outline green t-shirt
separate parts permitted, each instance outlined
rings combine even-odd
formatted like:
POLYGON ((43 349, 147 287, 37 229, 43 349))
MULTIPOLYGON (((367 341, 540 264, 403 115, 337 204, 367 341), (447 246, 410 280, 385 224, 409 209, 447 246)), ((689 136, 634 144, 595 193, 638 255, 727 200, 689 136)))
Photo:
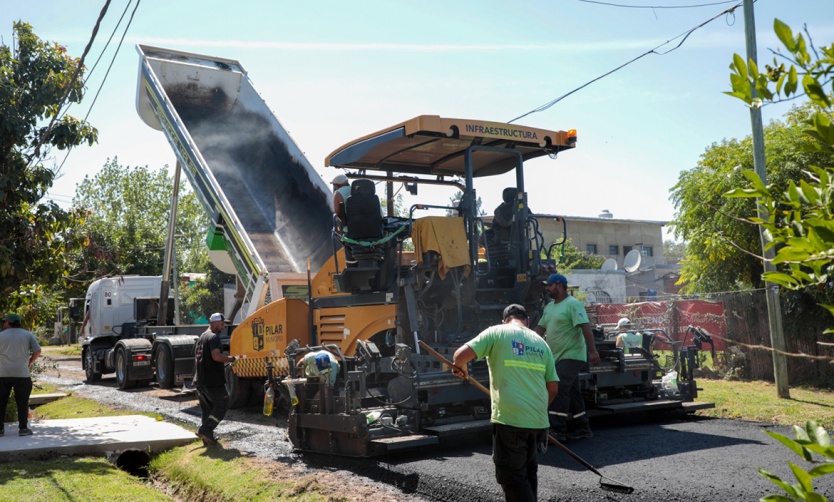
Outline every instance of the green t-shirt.
POLYGON ((547 408, 549 403, 546 382, 558 381, 553 358, 546 344, 534 331, 517 325, 503 324, 488 328, 466 344, 476 353, 478 359, 486 357, 490 375, 490 390, 492 406, 491 422, 522 428, 543 429, 549 427, 547 408))
POLYGON ((618 335, 623 341, 622 347, 625 354, 631 353, 631 349, 642 347, 642 343, 643 337, 641 333, 635 332, 625 332, 618 335))
POLYGON ((545 338, 556 362, 566 359, 587 361, 587 346, 580 326, 589 322, 586 312, 582 303, 572 296, 568 296, 560 302, 552 302, 545 306, 539 325, 546 330, 545 338))

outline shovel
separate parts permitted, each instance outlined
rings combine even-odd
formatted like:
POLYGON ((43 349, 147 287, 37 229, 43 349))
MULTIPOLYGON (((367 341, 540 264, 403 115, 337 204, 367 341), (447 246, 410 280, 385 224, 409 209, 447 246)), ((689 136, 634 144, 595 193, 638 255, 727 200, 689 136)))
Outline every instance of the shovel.
MULTIPOLYGON (((608 491, 625 494, 633 493, 634 488, 604 475, 592 465, 583 459, 559 441, 549 434, 546 435, 549 443, 557 447, 570 456, 586 468, 600 477, 599 483, 601 489, 608 491)), ((419 341, 420 346, 431 355, 443 362, 451 368, 455 368, 459 370, 454 364, 423 341, 419 341)), ((489 395, 490 391, 467 373, 466 379, 473 385, 480 390, 489 395)))

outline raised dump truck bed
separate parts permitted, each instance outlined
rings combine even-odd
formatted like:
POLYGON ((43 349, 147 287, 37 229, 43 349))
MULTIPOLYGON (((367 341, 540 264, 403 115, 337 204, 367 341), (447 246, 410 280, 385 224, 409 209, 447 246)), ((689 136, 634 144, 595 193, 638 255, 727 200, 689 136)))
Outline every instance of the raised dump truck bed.
POLYGON ((213 216, 213 230, 208 240, 213 262, 223 271, 237 274, 248 292, 241 314, 242 319, 262 304, 269 275, 306 272, 308 257, 315 272, 332 254, 330 239, 332 221, 330 191, 255 89, 242 65, 237 61, 139 45, 140 63, 137 96, 137 111, 146 124, 164 132, 207 213, 213 216))

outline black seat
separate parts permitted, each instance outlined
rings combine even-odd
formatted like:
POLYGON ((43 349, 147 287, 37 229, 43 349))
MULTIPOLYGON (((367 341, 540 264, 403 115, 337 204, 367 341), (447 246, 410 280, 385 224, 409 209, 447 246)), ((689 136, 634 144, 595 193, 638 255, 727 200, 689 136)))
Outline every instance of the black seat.
POLYGON ((345 209, 347 228, 346 237, 355 240, 374 240, 383 236, 383 228, 380 202, 378 197, 375 193, 375 185, 372 180, 360 179, 354 181, 351 185, 351 194, 345 203, 345 209))
POLYGON ((351 183, 351 194, 345 203, 346 231, 342 240, 346 253, 347 265, 337 279, 342 291, 360 292, 378 289, 380 285, 380 263, 385 256, 386 244, 368 245, 382 239, 384 234, 383 221, 379 199, 375 192, 375 185, 372 180, 360 179, 351 183))

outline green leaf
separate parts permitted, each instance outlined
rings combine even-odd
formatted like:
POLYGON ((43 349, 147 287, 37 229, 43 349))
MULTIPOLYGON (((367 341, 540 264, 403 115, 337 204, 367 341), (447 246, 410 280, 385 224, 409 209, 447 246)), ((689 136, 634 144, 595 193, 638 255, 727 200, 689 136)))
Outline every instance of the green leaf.
POLYGON ((733 65, 737 74, 738 75, 746 79, 749 76, 747 67, 743 58, 739 54, 734 54, 733 59, 733 65))
POLYGON ((789 495, 795 498, 799 498, 799 495, 794 487, 783 481, 777 476, 759 467, 758 471, 760 474, 781 488, 789 495))
POLYGON ((789 461, 789 465, 794 475, 804 491, 807 492, 813 492, 813 488, 812 479, 805 470, 794 464, 789 461))
POLYGON ((774 19, 774 30, 776 34, 779 39, 787 49, 791 52, 795 52, 796 43, 794 38, 793 33, 790 27, 779 19, 774 19))
POLYGON ((806 74, 803 78, 803 86, 810 99, 822 106, 830 107, 831 103, 828 97, 822 87, 817 80, 810 75, 806 74))
POLYGON ((812 478, 819 477, 825 475, 834 473, 834 463, 830 463, 828 464, 820 465, 807 472, 812 478))
MULTIPOLYGON (((783 435, 770 431, 764 431, 769 435, 781 443, 800 457, 810 462, 812 459, 811 453, 795 441, 783 435)), ((794 426, 795 430, 799 428, 794 426)))
POLYGON ((786 97, 793 95, 796 91, 798 87, 798 79, 797 72, 795 66, 791 65, 790 69, 788 73, 788 77, 784 92, 786 97))

